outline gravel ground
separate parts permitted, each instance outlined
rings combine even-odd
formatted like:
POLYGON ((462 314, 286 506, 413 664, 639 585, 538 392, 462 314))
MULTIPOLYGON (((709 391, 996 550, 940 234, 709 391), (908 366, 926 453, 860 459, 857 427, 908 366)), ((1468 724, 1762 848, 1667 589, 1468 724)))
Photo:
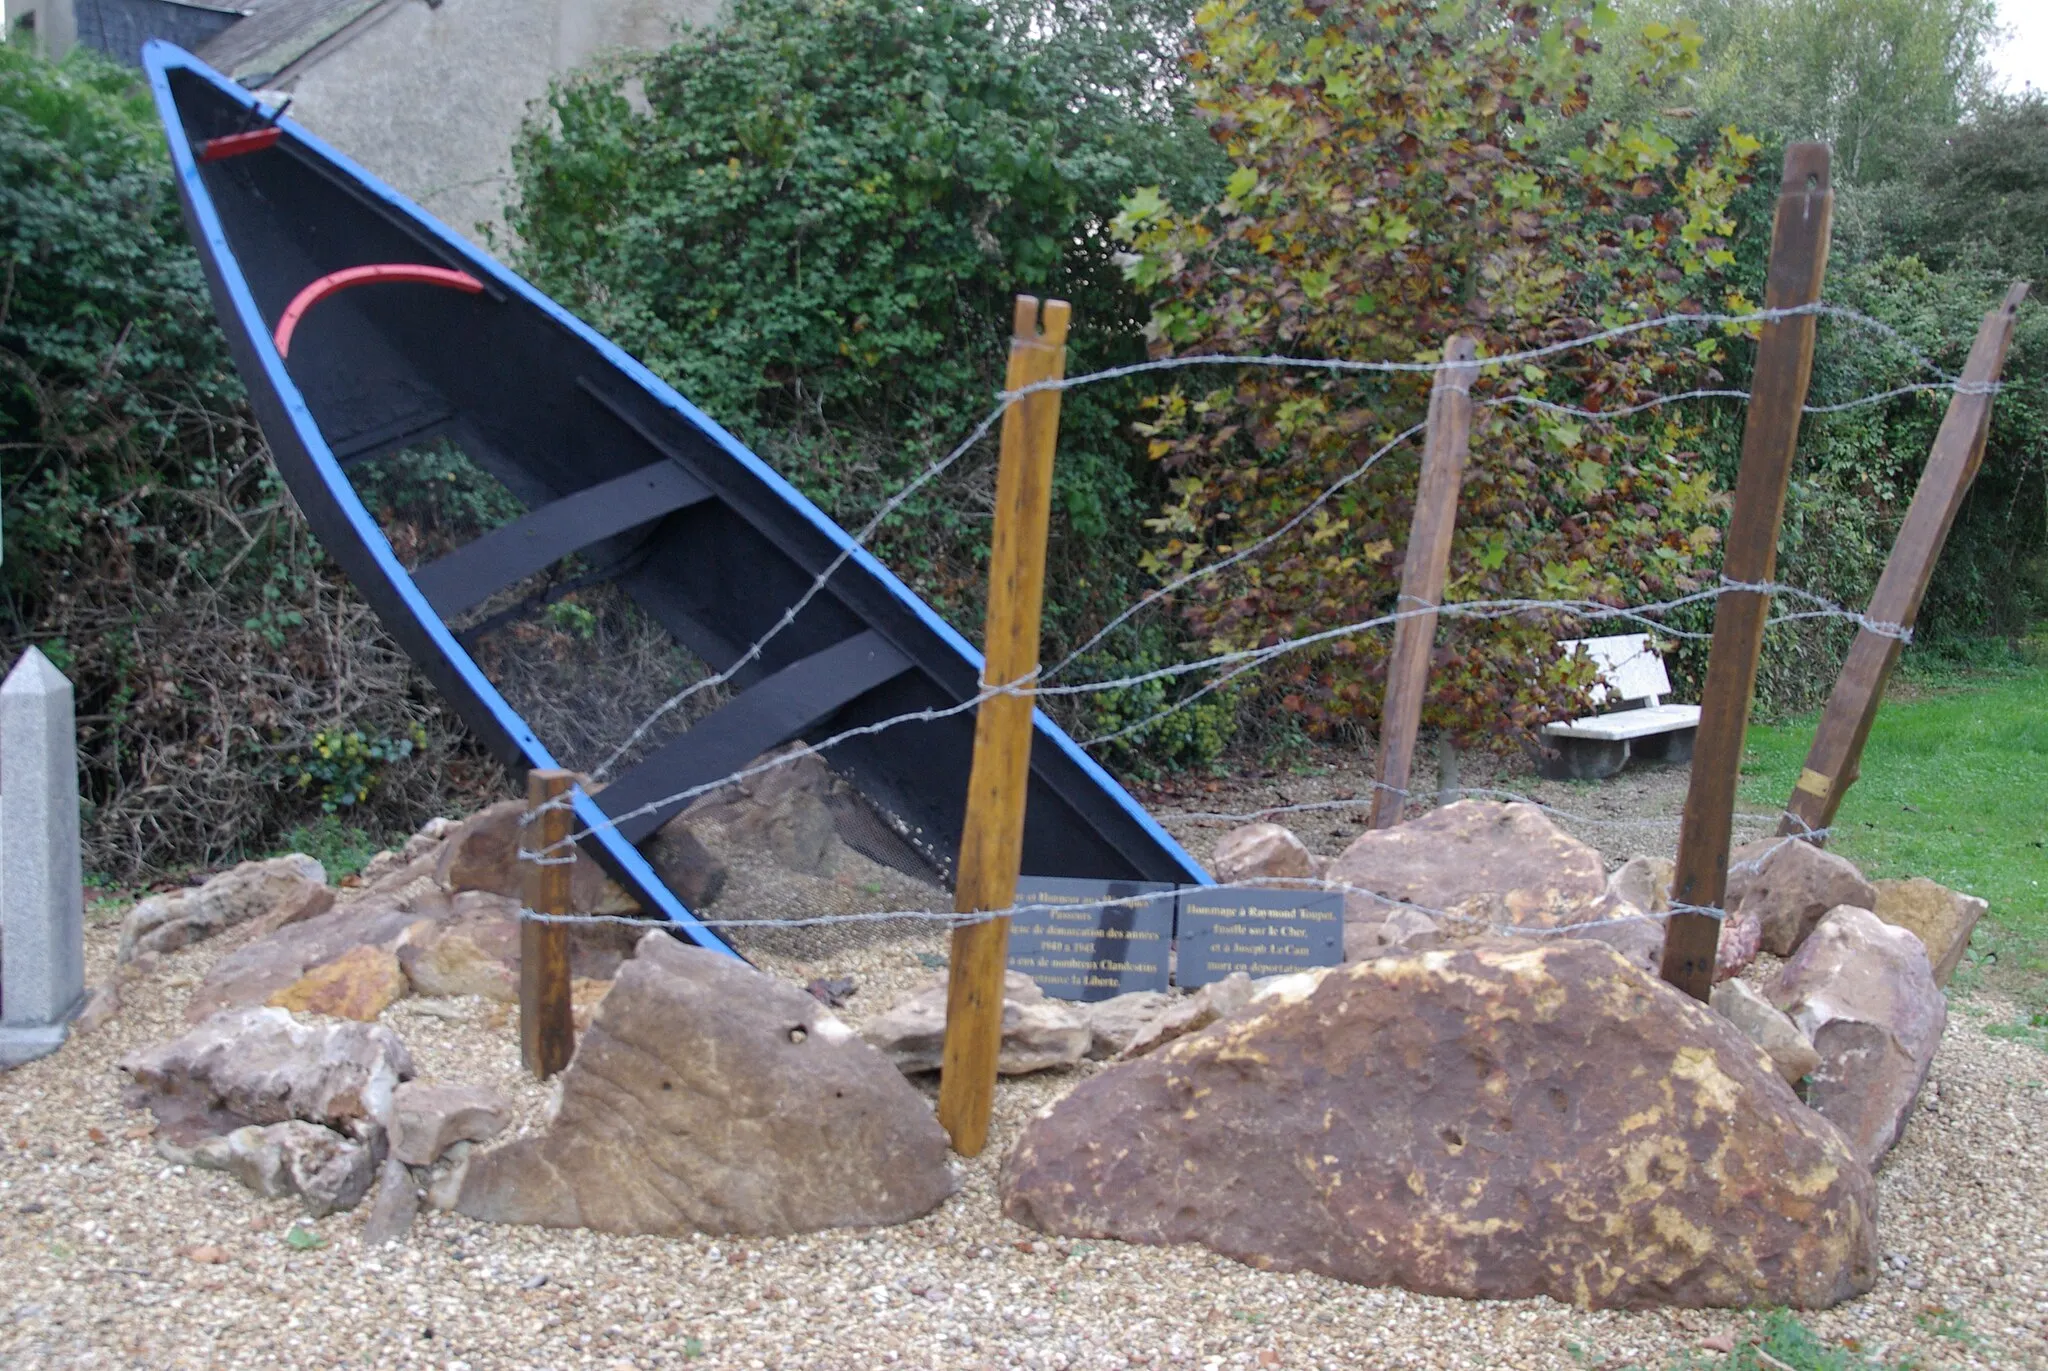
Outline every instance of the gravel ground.
MULTIPOLYGON (((290 1201, 263 1201, 220 1173, 182 1173, 154 1155, 145 1116, 121 1108, 115 1063, 123 1053, 179 1032, 184 999, 207 965, 240 940, 233 935, 171 956, 127 993, 120 1015, 51 1058, 0 1076, 0 1363, 8 1371, 53 1367, 499 1367, 938 1368, 1322 1367, 1667 1368, 1719 1335, 1744 1336, 1754 1318, 1735 1312, 1584 1313, 1547 1301, 1470 1303, 1256 1271, 1200 1251, 1048 1240, 1001 1218, 994 1197, 998 1164, 1026 1119, 1099 1066, 1003 1082, 989 1151, 963 1165, 963 1190, 928 1219, 893 1229, 778 1240, 649 1239, 491 1226, 424 1213, 405 1246, 366 1251, 359 1238, 364 1210, 298 1225, 325 1245, 306 1251, 285 1242, 298 1215, 290 1201)), ((2048 1054, 1983 1030, 2016 1017, 2012 1005, 1982 994, 1957 1003, 1926 1102, 1880 1176, 1883 1279, 1871 1296, 1805 1320, 1822 1337, 1927 1368, 2048 1366, 2048 1142, 2042 1127, 2048 1054)), ((492 1084, 514 1099, 523 1128, 543 1118, 549 1090, 524 1079, 508 1011, 480 1000, 401 1001, 385 1019, 412 1047, 422 1078, 492 1084)), ((932 976, 929 947, 872 944, 774 964, 787 976, 854 974, 862 987, 846 1013, 855 1022, 932 976)), ((1683 773, 1644 772, 1627 785, 1550 787, 1571 807, 1621 820, 1675 812, 1683 773)), ((1159 808, 1234 807, 1327 798, 1347 782, 1340 770, 1162 801, 1159 808)), ((89 934, 90 976, 109 972, 115 939, 110 921, 89 934)), ((1355 825, 1298 825, 1317 850, 1333 853, 1355 825)), ((1220 827, 1178 824, 1199 852, 1220 827)), ((1669 850, 1634 833, 1608 851, 1669 850)))

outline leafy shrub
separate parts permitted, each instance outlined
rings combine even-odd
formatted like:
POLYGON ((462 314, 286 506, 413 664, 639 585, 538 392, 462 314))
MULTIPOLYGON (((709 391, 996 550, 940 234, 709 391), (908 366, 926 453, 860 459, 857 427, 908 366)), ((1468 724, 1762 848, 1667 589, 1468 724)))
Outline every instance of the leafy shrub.
POLYGON ((76 687, 88 864, 126 876, 261 851, 310 810, 348 798, 379 827, 398 827, 447 802, 449 785, 477 786, 487 773, 460 747, 459 732, 322 556, 271 467, 215 323, 197 257, 186 242, 153 111, 131 72, 81 52, 56 67, 20 47, 0 46, 0 485, 8 552, 0 572, 0 633, 8 656, 42 643, 76 687), (421 750, 400 767, 394 750, 365 772, 312 778, 302 793, 291 757, 317 755, 310 740, 322 732, 402 741, 421 750))
MULTIPOLYGON (((1002 377, 1014 294, 1064 297, 1075 306, 1069 374, 1143 357, 1141 304, 1122 281, 1108 227, 1123 194, 1151 182, 1202 192, 1216 181, 1217 154, 1178 106, 1175 61, 1186 12, 1158 0, 1085 0, 1048 6, 1016 0, 738 0, 719 30, 685 33, 671 49, 574 77, 553 90, 546 118, 529 122, 515 150, 516 198, 508 213, 521 268, 742 437, 846 527, 862 525, 906 480, 953 446, 988 412, 1002 377)), ((1047 653, 1056 654, 1137 594, 1142 527, 1161 490, 1127 426, 1129 387, 1094 386, 1064 397, 1047 597, 1047 653)), ((905 506, 877 538, 877 551, 967 632, 979 622, 993 488, 993 441, 905 506)))
MULTIPOLYGON (((1180 210, 1155 189, 1132 196, 1117 226, 1136 249, 1129 273, 1156 301, 1148 331, 1161 355, 1267 353, 1404 362, 1436 356, 1454 333, 1475 335, 1483 358, 1546 345, 1660 314, 1748 306, 1727 280, 1729 208, 1758 144, 1730 128, 1683 145, 1660 122, 1597 124, 1578 146, 1552 149, 1546 134, 1588 109, 1594 5, 1307 2, 1282 10, 1223 0, 1200 11, 1193 66, 1196 99, 1236 167, 1220 200, 1180 210)), ((1248 370, 1198 373, 1152 399, 1151 453, 1175 479, 1153 565, 1178 572, 1236 552, 1237 567, 1191 586, 1186 614, 1205 642, 1245 650, 1369 619, 1392 610, 1409 533, 1418 465, 1412 444, 1364 472, 1360 459, 1423 416, 1430 378, 1248 370), (1342 478, 1350 483, 1298 531, 1258 547, 1342 478)), ((1587 599, 1621 606, 1686 593, 1712 568, 1719 516, 1693 429, 1668 412, 1632 421, 1562 414, 1542 403, 1614 408, 1714 380, 1724 341, 1649 331, 1478 374, 1471 446, 1450 556, 1448 600, 1587 599)), ((1423 720, 1467 744, 1508 747, 1545 720, 1584 709, 1592 668, 1553 645, 1576 626, 1555 615, 1549 622, 1447 619, 1440 625, 1423 720)), ((1326 728, 1379 717, 1389 636, 1352 634, 1270 669, 1293 686, 1283 706, 1326 728)), ((1636 78, 1656 89, 1692 64, 1695 35, 1654 24, 1636 46, 1636 78)))

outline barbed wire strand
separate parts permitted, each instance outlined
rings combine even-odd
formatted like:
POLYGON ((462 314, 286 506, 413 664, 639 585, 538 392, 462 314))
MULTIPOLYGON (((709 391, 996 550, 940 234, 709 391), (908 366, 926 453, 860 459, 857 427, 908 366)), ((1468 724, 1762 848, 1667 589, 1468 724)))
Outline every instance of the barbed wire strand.
MULTIPOLYGON (((761 657, 766 648, 822 592, 829 581, 910 498, 958 462, 987 436, 1012 403, 1033 393, 1069 389, 1175 368, 1231 364, 1367 373, 1408 374, 1435 371, 1444 362, 1377 362, 1264 355, 1237 357, 1203 354, 1152 360, 1044 382, 998 394, 998 403, 961 442, 908 481, 859 529, 770 628, 726 668, 714 672, 664 700, 590 772, 593 780, 602 780, 657 723, 697 695, 724 684, 761 657)), ((1509 365, 1536 360, 1661 327, 1714 326, 1738 327, 1810 314, 1842 318, 1883 333, 1906 349, 1918 363, 1955 387, 1956 382, 1896 329, 1856 310, 1817 302, 1811 305, 1738 314, 1712 312, 1665 315, 1520 352, 1480 360, 1480 367, 1509 365)), ((1710 392, 1697 392, 1652 400, 1623 412, 1583 411, 1587 417, 1611 418, 1710 392)), ((1909 392, 1909 387, 1826 409, 1843 409, 1909 392)), ((1160 597, 1153 596, 1126 611, 1124 619, 1160 597)), ((1747 392, 1728 391, 1725 395, 1747 397, 1747 392)), ((1077 653, 1054 669, 1063 669, 1077 653)))

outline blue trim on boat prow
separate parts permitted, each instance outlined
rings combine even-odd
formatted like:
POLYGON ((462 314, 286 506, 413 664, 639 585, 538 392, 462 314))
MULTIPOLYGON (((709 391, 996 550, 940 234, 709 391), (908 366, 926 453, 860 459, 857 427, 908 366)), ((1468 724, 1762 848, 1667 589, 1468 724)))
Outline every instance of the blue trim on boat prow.
MULTIPOLYGON (((189 73, 257 116, 262 108, 256 97, 173 44, 158 40, 144 46, 142 58, 168 137, 175 174, 202 249, 224 288, 266 384, 281 405, 328 493, 403 604, 404 610, 514 743, 529 767, 555 765, 546 747, 489 681, 421 594, 343 471, 270 338, 269 326, 235 257, 168 82, 172 71, 189 73)), ((884 566, 757 456, 653 373, 562 307, 347 158, 289 120, 282 120, 285 138, 332 166, 427 236, 498 292, 533 307, 589 347, 648 396, 689 424, 893 598, 979 678, 981 654, 884 566)), ((1117 806, 1186 884, 1210 884, 1210 877, 1114 779, 1041 711, 1034 712, 1036 733, 1117 806)), ((577 816, 606 854, 645 887, 679 931, 704 946, 733 951, 666 889, 634 846, 612 830, 593 802, 578 791, 577 816)))

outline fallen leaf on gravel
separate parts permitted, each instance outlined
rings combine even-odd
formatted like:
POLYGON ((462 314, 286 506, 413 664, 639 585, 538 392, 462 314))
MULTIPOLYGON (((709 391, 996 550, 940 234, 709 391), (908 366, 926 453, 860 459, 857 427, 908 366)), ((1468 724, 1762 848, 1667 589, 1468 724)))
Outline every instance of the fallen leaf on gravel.
POLYGON ((154 1120, 132 1126, 124 1131, 122 1135, 125 1139, 136 1140, 144 1140, 154 1135, 156 1128, 154 1120))
POLYGON ((1258 1356, 1258 1364, 1262 1366, 1276 1367, 1281 1364, 1281 1359, 1278 1353, 1269 1349, 1261 1352, 1258 1356))
POLYGON ((226 1249, 216 1245, 203 1244, 185 1248, 183 1254, 191 1261, 202 1264, 221 1264, 230 1260, 230 1255, 226 1249))
POLYGON ((39 1201, 34 1201, 21 1205, 18 1212, 23 1215, 32 1215, 44 1213, 47 1209, 47 1205, 39 1201))
POLYGON ((1724 1332, 1702 1339, 1699 1345, 1701 1349, 1723 1354, 1732 1353, 1734 1346, 1734 1339, 1732 1334, 1724 1332))
POLYGON ((687 1359, 695 1359, 703 1356, 705 1352, 704 1346, 699 1338, 692 1336, 684 1339, 682 1350, 682 1355, 687 1359))
POLYGON ((327 1240, 317 1233, 296 1225, 285 1234, 284 1241, 287 1246, 299 1251, 317 1250, 327 1245, 327 1240))
POLYGON ((98 1145, 105 1145, 109 1140, 108 1135, 102 1130, 96 1126, 90 1126, 87 1131, 87 1135, 90 1141, 98 1145))

